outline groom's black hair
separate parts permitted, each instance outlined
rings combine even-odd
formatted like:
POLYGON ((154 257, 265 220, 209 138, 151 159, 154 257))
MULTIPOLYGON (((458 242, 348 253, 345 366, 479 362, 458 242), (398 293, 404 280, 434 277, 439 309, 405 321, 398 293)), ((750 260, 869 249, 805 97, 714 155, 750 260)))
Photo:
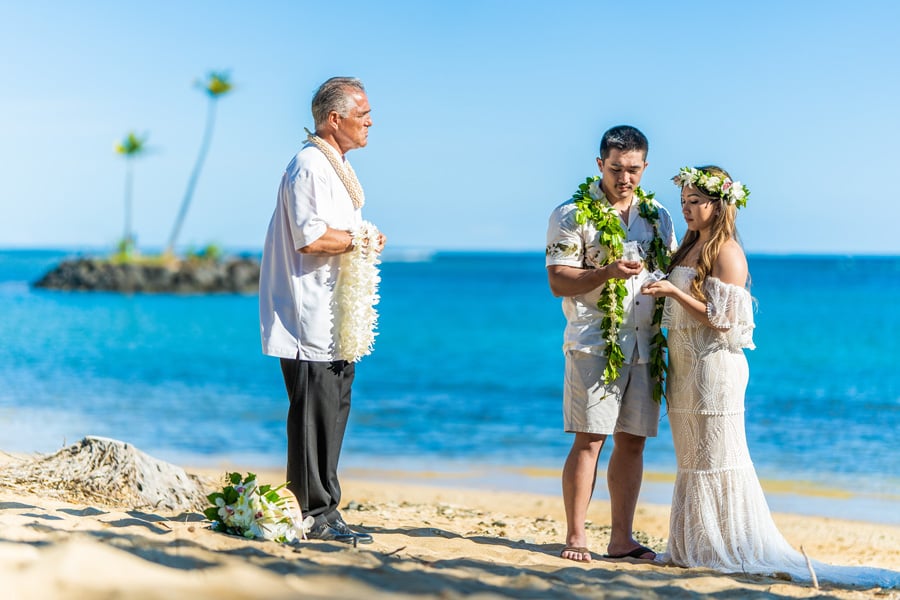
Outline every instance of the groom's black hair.
POLYGON ((611 128, 604 133, 600 145, 600 158, 605 160, 609 155, 612 149, 616 149, 621 152, 638 151, 642 152, 644 160, 646 159, 649 147, 648 141, 645 135, 636 128, 628 125, 620 125, 611 128))

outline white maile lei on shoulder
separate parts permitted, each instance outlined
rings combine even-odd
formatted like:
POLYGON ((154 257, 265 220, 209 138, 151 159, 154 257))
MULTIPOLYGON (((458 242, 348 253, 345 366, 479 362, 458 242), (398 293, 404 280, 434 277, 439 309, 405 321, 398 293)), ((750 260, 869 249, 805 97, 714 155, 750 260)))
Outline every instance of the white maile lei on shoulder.
POLYGON ((364 192, 353 169, 349 162, 343 161, 337 151, 320 137, 306 129, 308 135, 307 140, 314 145, 322 152, 333 168, 350 196, 355 209, 361 209, 365 202, 364 192))

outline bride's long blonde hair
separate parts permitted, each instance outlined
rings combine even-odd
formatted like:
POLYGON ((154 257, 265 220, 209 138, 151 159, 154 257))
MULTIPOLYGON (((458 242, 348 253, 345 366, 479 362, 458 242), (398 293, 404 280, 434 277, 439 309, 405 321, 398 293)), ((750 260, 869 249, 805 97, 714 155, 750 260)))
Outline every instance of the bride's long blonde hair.
MULTIPOLYGON (((726 203, 719 197, 711 195, 698 186, 697 190, 716 204, 716 211, 711 227, 711 237, 701 250, 696 269, 696 276, 691 285, 691 295, 702 302, 706 302, 706 297, 703 291, 703 282, 710 275, 722 245, 730 239, 740 242, 736 227, 736 221, 737 209, 736 205, 726 203)), ((669 272, 683 260, 699 240, 699 232, 689 230, 684 237, 680 245, 673 255, 669 268, 669 272)), ((715 165, 709 165, 696 168, 718 177, 730 179, 730 175, 723 169, 715 165)))

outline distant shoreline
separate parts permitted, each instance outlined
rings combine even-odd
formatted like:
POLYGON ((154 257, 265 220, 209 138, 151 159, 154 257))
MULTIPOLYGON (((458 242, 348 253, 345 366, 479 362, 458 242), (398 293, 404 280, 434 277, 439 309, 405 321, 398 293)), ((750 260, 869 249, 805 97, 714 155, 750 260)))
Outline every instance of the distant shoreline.
MULTIPOLYGON (((542 248, 530 249, 506 249, 490 248, 486 249, 470 248, 450 248, 394 247, 389 246, 385 251, 386 258, 390 261, 391 255, 453 256, 478 255, 505 256, 543 256, 544 252, 542 248)), ((900 259, 900 253, 888 254, 857 252, 835 252, 821 253, 797 251, 788 252, 747 250, 748 259, 794 259, 798 260, 809 259, 880 259, 900 259)), ((112 253, 112 246, 86 246, 47 247, 43 246, 22 246, 0 247, 0 252, 26 252, 71 255, 85 255, 104 256, 112 253)), ((231 256, 261 256, 263 248, 237 247, 228 247, 223 247, 224 254, 231 256)), ((161 253, 163 248, 141 248, 142 253, 149 255, 161 253)))

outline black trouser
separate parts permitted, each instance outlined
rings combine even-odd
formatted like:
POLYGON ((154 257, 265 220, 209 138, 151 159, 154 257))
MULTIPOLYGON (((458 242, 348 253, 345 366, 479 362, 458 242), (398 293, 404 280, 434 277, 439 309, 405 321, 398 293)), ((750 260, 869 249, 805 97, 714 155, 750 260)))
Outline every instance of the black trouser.
POLYGON ((338 462, 351 404, 351 387, 355 372, 355 364, 346 361, 314 362, 295 359, 281 359, 281 366, 290 403, 287 421, 287 473, 288 487, 298 499, 304 518, 308 515, 315 517, 317 526, 324 522, 331 522, 340 517, 338 510, 341 494, 337 474, 338 462))

